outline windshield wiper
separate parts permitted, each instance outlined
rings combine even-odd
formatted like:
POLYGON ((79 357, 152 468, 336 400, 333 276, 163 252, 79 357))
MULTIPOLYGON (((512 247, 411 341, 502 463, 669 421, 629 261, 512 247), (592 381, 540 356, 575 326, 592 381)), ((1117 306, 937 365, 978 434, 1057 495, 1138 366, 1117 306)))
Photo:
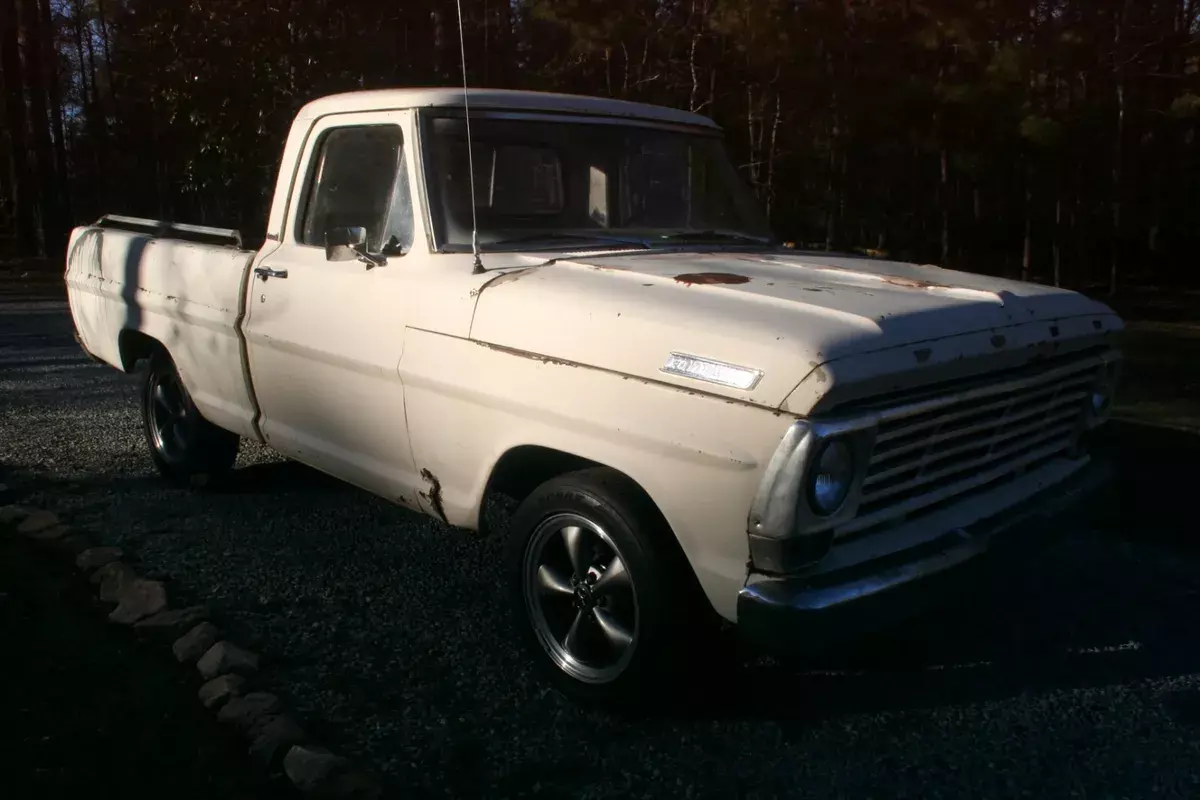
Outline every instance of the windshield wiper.
POLYGON ((643 240, 634 238, 626 238, 600 234, 592 234, 561 232, 543 232, 541 233, 533 233, 501 239, 488 244, 497 245, 507 245, 534 242, 552 242, 561 240, 617 243, 627 245, 633 245, 643 248, 649 247, 643 240))
POLYGON ((685 231, 662 235, 658 239, 668 241, 725 241, 744 242, 765 245, 771 244, 769 238, 735 232, 710 229, 705 230, 685 231))

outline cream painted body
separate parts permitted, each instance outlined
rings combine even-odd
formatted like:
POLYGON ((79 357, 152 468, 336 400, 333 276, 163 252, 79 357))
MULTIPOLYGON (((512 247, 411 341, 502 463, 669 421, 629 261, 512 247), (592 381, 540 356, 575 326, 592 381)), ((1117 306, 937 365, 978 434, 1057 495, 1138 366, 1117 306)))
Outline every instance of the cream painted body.
MULTIPOLYGON (((513 448, 537 444, 619 469, 640 484, 663 512, 715 611, 736 621, 737 595, 748 579, 747 513, 769 461, 792 422, 838 402, 1023 363, 1049 348, 1078 349, 1098 342, 1121 326, 1109 309, 1071 292, 921 266, 786 251, 642 250, 604 254, 556 252, 485 254, 483 274, 472 270, 472 255, 433 252, 421 173, 416 109, 461 103, 461 95, 443 89, 352 94, 318 101, 300 111, 286 144, 263 249, 255 252, 90 226, 72 232, 66 274, 71 313, 85 349, 108 364, 129 368, 120 344, 125 331, 139 331, 165 346, 200 411, 213 423, 377 494, 462 527, 477 528, 487 481, 500 457, 513 448), (417 234, 410 251, 373 270, 356 261, 328 262, 323 250, 297 242, 295 218, 315 138, 322 129, 352 123, 394 125, 403 130, 417 234), (683 352, 763 370, 763 379, 749 392, 662 373, 671 352, 683 352), (288 271, 287 279, 256 277, 257 266, 288 271), (717 272, 728 282, 709 285, 686 276, 717 272)), ((671 124, 712 125, 695 115, 633 104, 531 93, 482 92, 472 96, 471 107, 651 118, 671 124)))

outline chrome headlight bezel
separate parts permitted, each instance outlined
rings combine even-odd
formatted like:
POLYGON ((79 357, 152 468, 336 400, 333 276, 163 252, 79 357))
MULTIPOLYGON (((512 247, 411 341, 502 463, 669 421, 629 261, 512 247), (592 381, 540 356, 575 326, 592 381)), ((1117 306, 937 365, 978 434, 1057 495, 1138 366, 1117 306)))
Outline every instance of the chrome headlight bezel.
POLYGON ((1093 429, 1100 426, 1111 417, 1115 401, 1116 388, 1119 380, 1121 368, 1121 358, 1114 358, 1105 363, 1091 387, 1085 400, 1084 418, 1086 429, 1093 429))
POLYGON ((769 572, 788 573, 816 562, 829 552, 836 527, 853 518, 857 512, 865 470, 875 440, 875 418, 868 416, 860 419, 835 421, 796 420, 788 430, 771 460, 750 509, 748 527, 751 560, 757 569, 769 572), (847 448, 853 463, 853 478, 839 506, 828 515, 820 515, 810 504, 809 491, 819 455, 834 442, 847 448))
POLYGON ((750 510, 748 530, 751 535, 777 539, 828 530, 852 516, 856 511, 866 466, 875 436, 875 421, 871 416, 859 419, 839 421, 798 420, 792 424, 771 460, 750 510), (808 488, 816 457, 826 444, 835 440, 842 442, 849 448, 854 464, 853 479, 839 507, 829 515, 820 515, 809 505, 808 488))

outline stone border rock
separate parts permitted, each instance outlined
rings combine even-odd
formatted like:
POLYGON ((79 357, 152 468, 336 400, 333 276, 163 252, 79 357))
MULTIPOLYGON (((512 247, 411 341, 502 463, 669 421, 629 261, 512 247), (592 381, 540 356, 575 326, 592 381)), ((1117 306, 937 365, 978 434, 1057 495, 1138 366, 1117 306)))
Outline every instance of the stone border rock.
POLYGON ((115 606, 107 616, 111 624, 129 628, 144 638, 170 644, 174 656, 182 665, 194 667, 204 681, 197 694, 200 702, 247 741, 250 755, 268 768, 281 768, 295 788, 305 797, 374 800, 383 796, 380 782, 312 740, 301 721, 285 708, 281 700, 256 683, 261 657, 227 639, 204 606, 170 608, 166 587, 160 581, 139 577, 121 548, 99 545, 88 536, 67 526, 52 511, 15 505, 0 506, 0 531, 8 530, 58 556, 71 561, 103 603, 115 606))

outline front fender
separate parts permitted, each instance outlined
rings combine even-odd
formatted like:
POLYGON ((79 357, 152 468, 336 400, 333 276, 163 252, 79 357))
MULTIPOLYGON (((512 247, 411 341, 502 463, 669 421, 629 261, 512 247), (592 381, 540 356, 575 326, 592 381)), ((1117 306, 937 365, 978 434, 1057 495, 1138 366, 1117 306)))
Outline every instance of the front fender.
POLYGON ((438 481, 442 511, 449 524, 476 529, 487 480, 500 457, 514 446, 533 445, 556 449, 617 469, 636 481, 652 498, 672 528, 701 585, 718 613, 733 621, 748 559, 747 514, 764 467, 794 418, 782 412, 630 376, 411 328, 399 370, 405 386, 405 405, 415 464, 438 481))

